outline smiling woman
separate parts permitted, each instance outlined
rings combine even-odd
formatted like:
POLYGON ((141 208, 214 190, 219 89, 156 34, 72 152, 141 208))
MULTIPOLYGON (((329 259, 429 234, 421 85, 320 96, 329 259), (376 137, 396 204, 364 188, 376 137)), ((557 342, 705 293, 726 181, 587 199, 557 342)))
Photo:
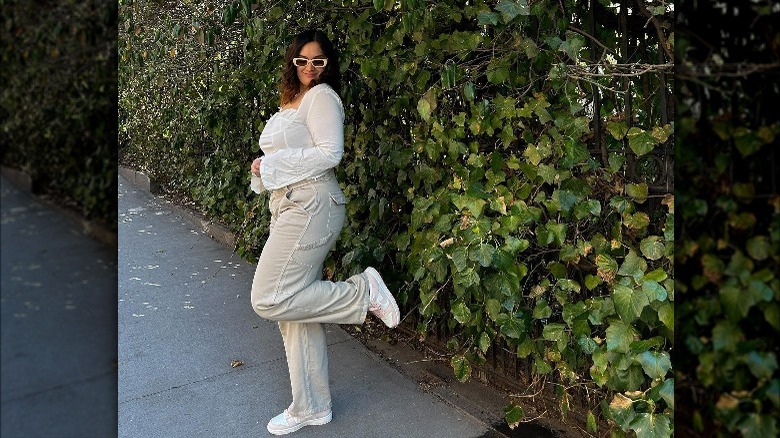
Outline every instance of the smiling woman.
POLYGON ((342 282, 321 281, 324 261, 342 230, 346 213, 346 200, 333 169, 340 163, 344 148, 344 110, 338 93, 339 75, 337 58, 332 44, 324 33, 313 30, 297 34, 286 53, 282 86, 282 107, 266 124, 259 141, 265 156, 252 162, 252 187, 257 193, 270 189, 270 233, 259 259, 251 291, 251 300, 254 311, 263 318, 278 322, 284 341, 292 389, 292 404, 267 424, 268 432, 278 435, 291 433, 305 426, 327 424, 332 418, 328 373, 327 343, 322 323, 362 324, 370 310, 390 328, 399 324, 400 312, 394 298, 375 269, 370 267, 342 282))
POLYGON ((280 104, 284 107, 295 107, 299 105, 305 91, 321 83, 327 83, 336 93, 340 92, 341 85, 337 54, 331 42, 324 33, 317 31, 308 31, 299 35, 301 39, 294 42, 289 46, 284 58, 284 67, 281 85, 282 96, 280 104))

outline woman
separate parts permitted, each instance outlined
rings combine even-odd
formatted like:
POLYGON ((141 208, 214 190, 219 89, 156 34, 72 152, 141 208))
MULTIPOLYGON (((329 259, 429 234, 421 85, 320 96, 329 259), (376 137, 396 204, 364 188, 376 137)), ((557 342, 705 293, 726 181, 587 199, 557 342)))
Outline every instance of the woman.
POLYGON ((345 198, 335 177, 334 168, 342 159, 344 110, 337 92, 340 87, 339 63, 333 45, 321 31, 306 31, 295 37, 284 58, 281 109, 269 119, 259 139, 264 155, 251 164, 251 186, 255 192, 270 190, 270 234, 259 259, 251 291, 252 307, 261 317, 278 322, 284 341, 292 389, 292 405, 268 422, 268 432, 277 435, 291 433, 305 426, 327 424, 332 417, 328 377, 327 347, 323 323, 362 324, 369 310, 391 328, 399 324, 400 314, 397 304, 377 271, 371 267, 343 282, 322 281, 323 262, 341 231, 345 218, 345 198))

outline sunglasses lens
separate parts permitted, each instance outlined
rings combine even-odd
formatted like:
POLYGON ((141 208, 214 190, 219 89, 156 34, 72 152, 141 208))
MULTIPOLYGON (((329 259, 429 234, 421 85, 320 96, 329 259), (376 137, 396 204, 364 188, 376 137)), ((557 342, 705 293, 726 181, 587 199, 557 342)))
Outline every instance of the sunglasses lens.
POLYGON ((307 63, 305 59, 299 58, 294 58, 293 60, 293 64, 298 67, 301 67, 306 65, 307 63))
POLYGON ((326 60, 322 59, 316 59, 312 60, 313 67, 324 67, 326 64, 326 60))

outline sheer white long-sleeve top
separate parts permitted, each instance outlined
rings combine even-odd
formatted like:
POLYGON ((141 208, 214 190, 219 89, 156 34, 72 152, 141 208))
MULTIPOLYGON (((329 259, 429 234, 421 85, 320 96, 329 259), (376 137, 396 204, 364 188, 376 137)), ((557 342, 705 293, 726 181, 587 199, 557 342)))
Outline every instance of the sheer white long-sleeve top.
POLYGON ((339 164, 343 155, 344 147, 344 111, 342 102, 337 93, 327 84, 319 84, 307 91, 297 109, 291 108, 279 111, 271 116, 258 139, 263 153, 260 170, 262 185, 269 191, 300 181, 317 176, 339 164))

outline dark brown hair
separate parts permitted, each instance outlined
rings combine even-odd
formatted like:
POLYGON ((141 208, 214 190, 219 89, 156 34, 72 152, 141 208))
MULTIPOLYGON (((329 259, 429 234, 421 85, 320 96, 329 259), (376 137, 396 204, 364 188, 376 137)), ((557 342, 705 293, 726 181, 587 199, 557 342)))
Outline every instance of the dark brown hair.
POLYGON ((301 50, 304 45, 310 42, 315 41, 319 44, 323 52, 324 56, 328 58, 327 64, 318 79, 311 82, 309 88, 322 83, 328 83, 338 94, 340 91, 340 81, 339 62, 337 54, 331 41, 324 32, 317 30, 311 29, 298 34, 294 37, 292 42, 288 48, 284 57, 284 63, 281 84, 281 104, 282 106, 294 100, 300 89, 300 82, 297 75, 297 68, 292 63, 292 59, 299 56, 301 50))

